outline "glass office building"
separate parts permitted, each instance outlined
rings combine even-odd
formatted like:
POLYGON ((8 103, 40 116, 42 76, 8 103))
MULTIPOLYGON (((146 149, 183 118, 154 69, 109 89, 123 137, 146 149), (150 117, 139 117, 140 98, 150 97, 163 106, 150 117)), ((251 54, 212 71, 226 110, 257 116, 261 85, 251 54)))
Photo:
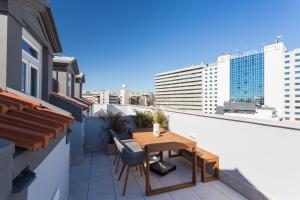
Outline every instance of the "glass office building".
POLYGON ((256 53, 250 55, 237 57, 230 60, 230 102, 255 102, 260 105, 264 105, 264 53, 256 53))

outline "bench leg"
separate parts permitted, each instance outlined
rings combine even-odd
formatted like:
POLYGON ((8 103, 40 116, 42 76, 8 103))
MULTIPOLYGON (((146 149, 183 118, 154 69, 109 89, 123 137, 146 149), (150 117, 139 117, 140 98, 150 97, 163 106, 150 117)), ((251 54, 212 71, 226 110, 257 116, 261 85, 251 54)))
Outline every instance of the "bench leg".
POLYGON ((209 161, 209 162, 203 159, 201 159, 201 181, 205 183, 206 182, 216 180, 219 178, 219 160, 217 159, 214 161, 209 161), (206 165, 209 163, 214 163, 213 168, 214 173, 213 176, 206 175, 206 165))

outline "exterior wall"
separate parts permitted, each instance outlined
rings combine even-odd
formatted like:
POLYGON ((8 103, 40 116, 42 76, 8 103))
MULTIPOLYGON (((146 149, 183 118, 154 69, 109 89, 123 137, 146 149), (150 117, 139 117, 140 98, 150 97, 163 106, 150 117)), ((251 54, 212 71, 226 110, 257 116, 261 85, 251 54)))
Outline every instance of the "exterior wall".
POLYGON ((202 90, 203 98, 202 103, 203 101, 203 113, 210 114, 214 114, 217 106, 218 92, 218 82, 217 84, 218 78, 218 68, 217 63, 213 63, 208 65, 207 64, 204 68, 203 73, 203 86, 202 90))
POLYGON ((7 59, 6 61, 7 55, 7 39, 8 19, 6 18, 9 18, 5 15, 0 14, 0 50, 1 48, 0 55, 0 87, 2 88, 6 88, 6 84, 7 64, 7 59))
POLYGON ((218 73, 217 71, 218 79, 218 89, 217 93, 218 93, 217 105, 219 106, 223 106, 225 102, 230 100, 230 55, 224 55, 218 57, 218 73))
POLYGON ((294 49, 294 50, 286 53, 285 57, 284 78, 284 84, 285 98, 284 103, 285 101, 284 112, 284 120, 299 121, 300 121, 300 49, 294 49))
POLYGON ((129 103, 129 93, 128 89, 126 85, 123 85, 121 90, 120 93, 120 104, 124 105, 128 105, 129 103))
POLYGON ((85 133, 84 130, 84 121, 82 122, 75 121, 70 127, 71 131, 71 139, 70 143, 71 143, 70 151, 70 155, 71 163, 74 164, 80 164, 83 158, 83 145, 85 133))
MULTIPOLYGON (((229 185, 251 199, 257 199, 258 193, 252 192, 256 190, 262 193, 270 199, 283 199, 290 200, 299 199, 300 195, 299 189, 300 187, 300 175, 299 171, 300 167, 300 161, 297 159, 300 148, 299 144, 300 136, 299 132, 300 128, 299 124, 295 123, 279 122, 263 120, 237 118, 219 115, 205 115, 182 113, 174 111, 164 111, 169 119, 169 126, 170 130, 188 137, 197 137, 198 145, 203 148, 218 155, 220 159, 221 179, 225 183, 230 184, 227 177, 233 177, 238 180, 238 184, 229 185), (244 188, 251 188, 249 190, 244 188)), ((122 110, 128 114, 132 114, 133 109, 145 110, 145 108, 132 107, 128 106, 114 106, 114 110, 122 110)))
POLYGON ((74 97, 79 98, 81 98, 82 84, 80 83, 76 83, 75 81, 74 86, 74 97))
POLYGON ((109 127, 108 126, 105 122, 105 121, 98 117, 87 117, 85 120, 85 124, 84 129, 85 133, 84 142, 84 147, 85 151, 92 151, 103 150, 108 142, 110 134, 109 136, 109 134, 105 132, 105 128, 109 127))
POLYGON ((0 166, 0 199, 4 199, 2 200, 9 199, 12 189, 12 181, 13 177, 12 173, 13 165, 13 155, 15 152, 15 147, 13 143, 5 141, 6 140, 0 140, 0 161, 1 159, 0 166))
POLYGON ((22 52, 21 48, 22 38, 22 28, 20 24, 12 17, 8 15, 8 28, 7 49, 7 76, 6 78, 8 87, 21 91, 21 72, 22 52))
POLYGON ((66 200, 69 198, 69 157, 70 145, 66 143, 66 138, 64 137, 59 143, 43 161, 34 171, 36 174, 36 178, 33 183, 29 186, 28 191, 28 199, 31 200, 42 200, 40 199, 49 200, 57 199, 66 200))
POLYGON ((59 93, 63 94, 63 95, 67 96, 67 78, 68 80, 67 73, 64 71, 58 71, 58 86, 59 90, 58 88, 59 93))
POLYGON ((202 111, 202 87, 203 65, 196 65, 198 66, 193 66, 172 71, 170 71, 158 74, 155 75, 155 105, 159 107, 172 108, 182 110, 193 110, 202 111))
POLYGON ((265 100, 265 104, 266 106, 276 108, 279 117, 283 117, 284 101, 284 56, 286 48, 285 47, 283 43, 278 43, 274 44, 268 45, 264 47, 264 64, 265 68, 264 69, 265 73, 264 77, 265 83, 264 81, 265 87, 264 94, 265 100))

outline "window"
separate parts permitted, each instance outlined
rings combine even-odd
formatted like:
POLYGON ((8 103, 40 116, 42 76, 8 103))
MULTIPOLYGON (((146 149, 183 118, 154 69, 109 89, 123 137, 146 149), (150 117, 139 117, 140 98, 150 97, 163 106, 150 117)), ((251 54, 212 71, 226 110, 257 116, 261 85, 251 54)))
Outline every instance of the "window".
POLYGON ((295 115, 300 115, 300 112, 295 112, 295 115))
POLYGON ((295 56, 300 56, 300 53, 295 53, 295 56))
POLYGON ((287 115, 291 113, 286 111, 285 114, 287 114, 287 115))
POLYGON ((41 47, 39 43, 24 29, 22 29, 22 47, 21 45, 22 59, 20 72, 21 74, 21 82, 20 80, 21 87, 20 87, 22 92, 29 94, 35 97, 40 97, 40 86, 39 88, 40 81, 41 65, 42 61, 41 59, 42 57, 40 53, 41 53, 41 47))
POLYGON ((23 39, 22 42, 22 50, 23 50, 28 54, 33 57, 33 58, 38 59, 38 51, 27 42, 23 39))
POLYGON ((300 74, 300 71, 295 71, 295 74, 300 74))
POLYGON ((27 90, 27 65, 26 61, 22 61, 21 72, 22 73, 21 76, 21 91, 25 93, 27 90))
POLYGON ((38 77, 38 73, 37 69, 36 69, 32 67, 31 66, 31 70, 30 79, 31 79, 30 86, 31 87, 30 94, 35 97, 37 97, 37 92, 38 94, 37 89, 38 89, 37 86, 38 82, 37 81, 38 77))
POLYGON ((285 117, 285 120, 290 120, 290 118, 289 117, 285 117))
POLYGON ((300 97, 300 94, 296 94, 295 97, 300 97))
POLYGON ((289 75, 291 73, 289 72, 285 72, 285 75, 289 75))
POLYGON ((295 85, 300 85, 300 82, 296 82, 298 83, 295 83, 295 85))
POLYGON ((296 80, 299 80, 300 78, 300 77, 295 77, 296 80))
POLYGON ((300 59, 295 59, 295 62, 300 62, 300 59))
POLYGON ((300 68, 300 65, 295 65, 295 68, 300 68))
POLYGON ((285 61, 285 64, 291 63, 289 61, 285 61))
POLYGON ((290 78, 285 78, 285 80, 290 80, 290 78))
POLYGON ((296 88, 295 91, 300 91, 300 88, 296 88))
POLYGON ((285 69, 290 69, 290 66, 285 66, 285 69))
POLYGON ((285 86, 290 86, 290 83, 285 83, 285 86))
POLYGON ((290 56, 289 55, 285 55, 285 58, 289 58, 290 56))
POLYGON ((289 92, 291 90, 289 89, 285 89, 285 92, 289 92))

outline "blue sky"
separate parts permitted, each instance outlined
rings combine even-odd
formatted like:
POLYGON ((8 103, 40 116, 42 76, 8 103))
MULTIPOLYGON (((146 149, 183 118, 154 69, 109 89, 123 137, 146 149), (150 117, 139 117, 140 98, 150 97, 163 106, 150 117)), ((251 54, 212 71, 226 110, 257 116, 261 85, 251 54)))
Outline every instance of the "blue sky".
POLYGON ((273 42, 277 35, 282 35, 286 46, 290 49, 300 47, 300 28, 299 24, 300 14, 300 0, 294 0, 222 0, 108 0, 50 0, 65 55, 77 56, 80 69, 86 74, 86 80, 85 89, 90 90, 104 89, 119 90, 123 83, 127 84, 130 90, 141 91, 154 91, 154 74, 182 67, 187 65, 212 62, 223 52, 245 51, 261 48, 263 44, 273 42))

